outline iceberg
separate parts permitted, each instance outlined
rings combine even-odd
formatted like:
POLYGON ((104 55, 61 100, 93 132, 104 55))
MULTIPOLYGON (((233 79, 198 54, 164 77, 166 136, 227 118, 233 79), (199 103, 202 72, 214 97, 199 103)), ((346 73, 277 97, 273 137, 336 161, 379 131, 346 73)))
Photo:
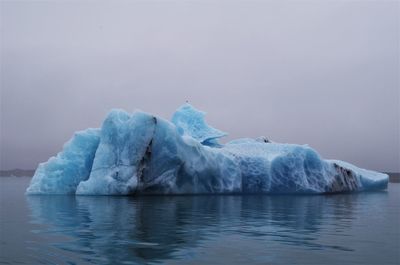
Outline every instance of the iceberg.
POLYGON ((117 195, 154 194, 240 194, 244 193, 279 194, 316 194, 366 191, 387 189, 389 176, 385 174, 360 168, 340 160, 325 160, 314 150, 307 145, 287 144, 272 142, 265 137, 236 139, 225 144, 220 144, 219 139, 227 134, 205 123, 205 113, 198 110, 189 104, 185 104, 176 111, 170 121, 141 111, 136 111, 131 114, 119 109, 111 110, 104 121, 100 129, 89 129, 75 133, 71 140, 66 143, 60 153, 39 165, 27 190, 27 194, 117 195))

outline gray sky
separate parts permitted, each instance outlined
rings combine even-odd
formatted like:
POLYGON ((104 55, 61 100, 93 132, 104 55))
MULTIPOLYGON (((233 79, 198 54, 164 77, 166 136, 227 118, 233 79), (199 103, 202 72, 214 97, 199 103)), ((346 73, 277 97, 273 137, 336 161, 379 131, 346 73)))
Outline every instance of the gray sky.
POLYGON ((324 157, 344 160, 366 168, 385 171, 399 171, 400 128, 399 77, 399 1, 171 1, 112 1, 100 3, 95 1, 7 1, 1 0, 1 169, 33 168, 57 153, 76 130, 99 126, 110 108, 122 108, 128 111, 140 109, 169 119, 174 111, 187 99, 196 107, 206 111, 208 123, 230 134, 226 140, 264 135, 278 142, 307 143, 324 157))

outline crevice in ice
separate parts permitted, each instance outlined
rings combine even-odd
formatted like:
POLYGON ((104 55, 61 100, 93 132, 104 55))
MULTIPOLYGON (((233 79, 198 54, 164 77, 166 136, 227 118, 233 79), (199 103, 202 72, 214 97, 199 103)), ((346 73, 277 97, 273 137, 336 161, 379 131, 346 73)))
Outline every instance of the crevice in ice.
POLYGON ((149 163, 151 158, 152 148, 153 139, 151 139, 142 158, 139 163, 137 173, 138 185, 142 185, 143 183, 145 169, 147 168, 148 163, 149 163))
POLYGON ((153 140, 155 135, 157 124, 157 118, 153 116, 153 120, 154 124, 152 135, 148 144, 146 148, 146 150, 142 158, 141 159, 137 168, 137 189, 140 189, 144 184, 144 173, 149 164, 151 160, 152 150, 153 140))

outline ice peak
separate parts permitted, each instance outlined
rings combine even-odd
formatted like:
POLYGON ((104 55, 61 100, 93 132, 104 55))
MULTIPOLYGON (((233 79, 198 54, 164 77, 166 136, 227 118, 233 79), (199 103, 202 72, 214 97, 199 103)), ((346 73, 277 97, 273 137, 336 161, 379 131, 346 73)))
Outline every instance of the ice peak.
POLYGON ((227 135, 228 134, 210 126, 206 123, 204 118, 206 113, 202 111, 198 110, 188 103, 186 103, 177 109, 173 116, 171 120, 173 124, 177 127, 180 134, 183 135, 188 135, 200 142, 200 143, 208 145, 211 142, 215 144, 218 144, 216 140, 217 139, 227 135))

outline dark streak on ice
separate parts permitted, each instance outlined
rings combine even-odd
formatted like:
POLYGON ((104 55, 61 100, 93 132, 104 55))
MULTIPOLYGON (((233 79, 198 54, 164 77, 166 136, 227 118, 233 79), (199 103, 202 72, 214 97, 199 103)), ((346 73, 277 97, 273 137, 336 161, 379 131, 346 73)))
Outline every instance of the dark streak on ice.
POLYGON ((333 179, 331 183, 327 188, 326 186, 326 192, 328 193, 345 192, 356 191, 359 187, 359 183, 357 179, 356 174, 351 170, 338 165, 339 164, 333 163, 335 169, 337 173, 338 174, 335 174, 333 179))
MULTIPOLYGON (((154 128, 153 133, 148 145, 147 144, 146 150, 142 158, 139 163, 139 165, 137 171, 137 184, 138 182, 137 189, 139 189, 144 185, 144 174, 145 170, 151 159, 152 150, 152 146, 155 133, 157 124, 157 118, 153 116, 154 128)), ((136 190, 132 192, 134 193, 136 190)))

